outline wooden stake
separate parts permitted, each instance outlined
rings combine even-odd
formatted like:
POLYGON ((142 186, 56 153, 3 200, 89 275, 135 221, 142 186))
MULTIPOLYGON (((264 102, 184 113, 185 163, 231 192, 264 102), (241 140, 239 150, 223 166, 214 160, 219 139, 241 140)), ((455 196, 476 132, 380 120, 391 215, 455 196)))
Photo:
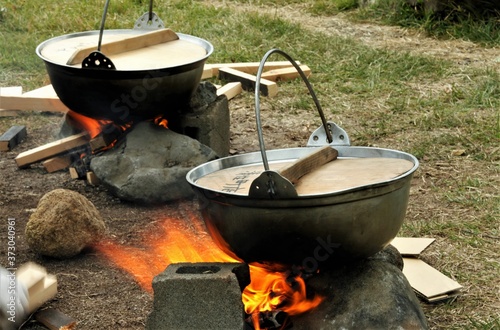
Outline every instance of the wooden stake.
MULTIPOLYGON (((225 80, 233 82, 241 82, 242 88, 245 90, 255 90, 256 82, 256 76, 239 71, 234 69, 228 68, 219 68, 219 78, 225 80)), ((260 89, 263 95, 272 97, 278 93, 278 88, 276 83, 265 79, 261 79, 260 84, 260 89)))
POLYGON ((87 132, 83 132, 60 140, 55 141, 39 147, 27 151, 19 154, 15 159, 18 167, 24 167, 31 164, 50 158, 59 154, 88 143, 89 136, 87 132))

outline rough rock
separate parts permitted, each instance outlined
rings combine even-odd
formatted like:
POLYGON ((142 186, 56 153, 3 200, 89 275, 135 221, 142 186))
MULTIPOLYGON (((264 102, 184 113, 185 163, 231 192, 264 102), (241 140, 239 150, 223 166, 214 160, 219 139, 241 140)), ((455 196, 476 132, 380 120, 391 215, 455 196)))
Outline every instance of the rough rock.
POLYGON ((68 258, 77 255, 87 246, 96 240, 106 232, 106 226, 99 212, 91 202, 82 195, 74 191, 63 189, 56 189, 46 194, 41 198, 35 211, 30 217, 25 230, 26 238, 28 244, 32 250, 43 255, 58 258, 68 258))
POLYGON ((340 266, 336 269, 322 272, 311 278, 308 282, 308 288, 325 297, 324 301, 313 311, 293 318, 293 330, 308 329, 381 329, 385 330, 396 329, 428 329, 427 321, 416 296, 406 278, 400 269, 400 259, 394 251, 394 247, 380 252, 373 257, 353 263, 340 266))
POLYGON ((157 204, 176 200, 193 196, 193 191, 185 178, 187 172, 196 166, 218 157, 210 148, 187 136, 179 134, 149 122, 141 122, 132 128, 122 142, 111 150, 93 158, 90 165, 91 169, 112 194, 123 200, 145 204, 157 204))

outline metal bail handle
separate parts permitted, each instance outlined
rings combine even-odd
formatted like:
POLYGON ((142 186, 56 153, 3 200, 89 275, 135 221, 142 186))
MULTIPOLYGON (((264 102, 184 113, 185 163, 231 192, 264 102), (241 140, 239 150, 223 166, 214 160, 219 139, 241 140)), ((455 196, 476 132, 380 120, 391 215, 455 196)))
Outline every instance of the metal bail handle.
POLYGON ((249 193, 249 197, 253 198, 268 199, 284 199, 297 198, 298 195, 293 183, 279 173, 278 172, 270 171, 264 144, 260 114, 260 82, 262 73, 266 62, 270 55, 277 53, 285 57, 296 69, 305 83, 314 101, 319 113, 329 144, 333 141, 331 133, 318 100, 306 76, 298 64, 286 53, 278 49, 270 49, 264 56, 260 63, 257 74, 255 89, 255 109, 257 128, 261 153, 265 171, 251 183, 249 193))
POLYGON ((319 114, 329 143, 333 141, 332 135, 320 104, 314 91, 308 79, 300 67, 290 55, 279 49, 270 49, 264 56, 261 61, 257 72, 255 88, 255 111, 257 128, 261 153, 265 170, 269 172, 269 166, 265 149, 265 145, 263 137, 260 115, 260 82, 264 67, 267 60, 272 54, 277 53, 283 56, 295 67, 308 89, 310 94, 313 99, 319 114))
POLYGON ((101 21, 97 50, 88 55, 82 62, 82 68, 95 69, 112 70, 116 70, 116 68, 112 61, 101 52, 101 47, 103 34, 105 23, 110 0, 106 0, 101 21))
POLYGON ((163 22, 153 11, 153 0, 150 0, 149 7, 149 11, 145 13, 140 17, 136 20, 135 24, 133 29, 140 30, 154 30, 158 29, 165 28, 165 26, 163 22))

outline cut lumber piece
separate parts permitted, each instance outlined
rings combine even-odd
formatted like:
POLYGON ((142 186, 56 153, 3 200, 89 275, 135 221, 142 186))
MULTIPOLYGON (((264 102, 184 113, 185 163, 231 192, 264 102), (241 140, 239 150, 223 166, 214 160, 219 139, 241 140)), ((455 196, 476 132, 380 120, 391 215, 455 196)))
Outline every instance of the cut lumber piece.
POLYGON ((77 321, 68 316, 60 311, 52 308, 48 308, 43 310, 39 311, 34 315, 35 319, 46 327, 51 330, 71 330, 76 329, 77 321))
MULTIPOLYGON (((256 82, 256 76, 249 74, 230 68, 219 68, 219 79, 226 80, 232 82, 241 82, 242 88, 245 90, 255 90, 256 82)), ((260 87, 261 93, 265 96, 275 96, 278 92, 278 87, 276 83, 265 79, 261 79, 260 83, 260 87)))
POLYGON ((100 180, 99 179, 95 174, 94 172, 90 171, 86 173, 86 178, 88 183, 94 186, 96 186, 100 184, 100 180))
POLYGON ((68 168, 71 164, 72 162, 71 155, 64 155, 57 157, 51 158, 43 162, 42 164, 48 173, 50 173, 54 172, 68 168))
POLYGON ((25 110, 48 111, 61 112, 66 113, 69 109, 60 101, 51 84, 41 88, 19 95, 0 95, 0 109, 13 110, 25 110))
MULTIPOLYGON (((233 69, 250 74, 256 74, 259 68, 260 62, 241 62, 239 63, 225 63, 205 64, 205 68, 211 68, 212 70, 213 76, 218 76, 219 72, 219 69, 224 68, 229 68, 233 69)), ((269 61, 264 64, 264 70, 271 70, 288 67, 294 66, 288 61, 269 61)), ((296 62, 299 64, 301 62, 296 62)))
POLYGON ((19 267, 17 274, 17 280, 28 290, 28 305, 27 310, 28 314, 32 313, 47 301, 53 298, 57 293, 57 280, 55 276, 47 273, 45 268, 33 262, 28 262, 19 267))
POLYGON ((32 262, 28 262, 19 267, 17 274, 17 278, 19 282, 23 284, 28 291, 28 295, 30 296, 43 289, 45 277, 48 275, 45 268, 39 265, 32 262))
POLYGON ((90 140, 89 144, 92 151, 97 152, 103 149, 108 147, 120 137, 123 133, 122 129, 112 123, 103 127, 101 132, 96 136, 90 140))
MULTIPOLYGON (((15 86, 11 87, 0 87, 0 97, 3 96, 21 96, 22 94, 22 87, 20 86, 15 86)), ((4 109, 0 106, 0 117, 12 116, 16 116, 18 115, 18 111, 16 110, 4 109)), ((0 104, 1 106, 1 102, 0 100, 0 104)))
POLYGON ((15 159, 18 167, 24 167, 31 164, 48 159, 59 154, 70 150, 88 143, 89 137, 88 132, 83 132, 78 134, 67 137, 30 150, 24 152, 19 154, 15 159))
MULTIPOLYGON (((156 30, 124 39, 101 44, 100 52, 108 56, 131 51, 179 39, 178 35, 172 30, 168 28, 156 30)), ((97 45, 92 45, 94 46, 79 49, 71 55, 66 64, 68 65, 72 65, 80 63, 93 51, 97 50, 97 45)))
POLYGON ((54 298, 57 293, 57 280, 55 276, 49 274, 44 278, 42 290, 36 291, 33 295, 29 294, 29 305, 28 309, 29 313, 31 313, 38 309, 41 306, 50 299, 54 298))
POLYGON ((201 80, 211 78, 215 76, 217 75, 214 75, 213 70, 212 68, 205 65, 203 71, 201 79, 203 79, 201 80))
POLYGON ((58 98, 58 96, 53 87, 51 84, 45 86, 29 91, 22 94, 23 97, 36 98, 46 98, 44 97, 51 98, 58 98))
POLYGON ((217 89, 217 96, 224 95, 226 96, 229 101, 231 99, 242 92, 242 86, 241 82, 231 82, 233 83, 228 83, 225 85, 217 89))
POLYGON ((13 86, 9 87, 0 87, 0 96, 17 96, 22 95, 22 86, 13 86))
POLYGON ((1 136, 0 137, 0 150, 3 151, 8 151, 14 148, 15 147, 26 138, 27 134, 26 127, 24 126, 12 126, 10 129, 1 136))
MULTIPOLYGON (((287 68, 284 68, 267 71, 262 73, 261 78, 263 78, 272 81, 285 81, 295 79, 301 76, 299 74, 295 67, 291 67, 287 68)), ((306 77, 309 77, 311 73, 311 69, 305 65, 300 65, 300 69, 305 73, 306 77)))
POLYGON ((10 110, 0 109, 0 117, 14 117, 19 115, 19 110, 10 110))

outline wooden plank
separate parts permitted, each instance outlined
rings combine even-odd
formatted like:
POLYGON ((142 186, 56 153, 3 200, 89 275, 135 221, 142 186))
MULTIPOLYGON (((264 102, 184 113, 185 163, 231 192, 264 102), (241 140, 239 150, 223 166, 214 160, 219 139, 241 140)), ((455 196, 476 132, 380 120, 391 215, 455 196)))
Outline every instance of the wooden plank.
POLYGON ((58 98, 58 96, 53 87, 51 84, 45 86, 29 91, 22 94, 23 97, 36 98, 58 98))
POLYGON ((46 309, 39 311, 34 315, 35 319, 46 327, 51 330, 71 330, 76 329, 77 322, 73 319, 65 314, 56 309, 50 308, 46 308, 46 309))
POLYGON ((47 301, 55 296, 57 292, 57 281, 56 277, 47 273, 44 267, 32 262, 28 262, 19 267, 17 274, 17 279, 28 290, 28 301, 27 314, 32 313, 47 301))
POLYGON ((19 154, 15 159, 18 167, 22 167, 50 158, 59 154, 70 150, 88 143, 89 137, 88 132, 84 132, 62 139, 58 140, 36 148, 24 152, 19 154))
MULTIPOLYGON (((396 177, 408 171, 413 167, 413 163, 407 160, 391 158, 359 158, 345 159, 341 158, 326 164, 303 176, 297 183, 295 187, 299 196, 304 195, 330 193, 363 186, 380 183, 396 177)), ((233 167, 228 168, 211 173, 197 180, 197 184, 203 187, 218 191, 234 193, 236 195, 248 196, 248 192, 251 184, 264 170, 262 163, 243 166, 233 167)), ((276 162, 269 162, 270 170, 277 171, 296 160, 293 159, 276 162)))
POLYGON ((217 96, 224 95, 226 96, 229 101, 231 99, 242 92, 242 86, 240 82, 231 82, 233 83, 228 83, 225 85, 217 89, 217 96))
POLYGON ((26 127, 24 126, 12 126, 10 129, 1 136, 0 137, 0 150, 3 151, 7 151, 12 149, 15 147, 26 138, 27 134, 26 127))
POLYGON ((17 278, 19 282, 23 284, 28 291, 28 297, 43 289, 44 285, 44 281, 47 274, 45 268, 35 263, 31 262, 28 262, 20 266, 17 273, 17 278))
POLYGON ((57 280, 55 276, 49 274, 44 278, 43 285, 42 289, 29 296, 29 303, 28 310, 30 314, 36 310, 46 302, 51 299, 54 298, 57 293, 57 280))
MULTIPOLYGON (((0 87, 0 97, 3 96, 21 96, 22 94, 22 87, 20 86, 14 86, 10 87, 0 87)), ((19 115, 18 114, 17 110, 4 109, 0 107, 0 117, 15 116, 19 115)), ((1 102, 0 100, 0 104, 1 106, 1 102)))
POLYGON ((71 164, 71 156, 69 155, 64 155, 57 157, 51 158, 43 162, 42 164, 48 173, 52 173, 61 170, 68 168, 71 164))
MULTIPOLYGON (((101 44, 101 52, 107 56, 118 54, 135 50, 179 39, 178 35, 172 30, 167 28, 165 29, 157 30, 115 41, 101 44)), ((97 50, 97 45, 80 49, 79 49, 71 55, 66 64, 69 65, 80 63, 93 51, 97 50)))
POLYGON ((203 71, 201 79, 208 79, 213 77, 217 75, 214 75, 212 68, 205 65, 203 71))
POLYGON ((27 110, 46 111, 61 112, 66 113, 69 109, 60 101, 51 84, 20 95, 5 95, 7 96, 0 95, 0 109, 13 110, 27 110))
POLYGON ((404 264, 403 273, 412 287, 416 292, 419 295, 429 302, 433 302, 457 296, 462 288, 460 284, 440 272, 420 259, 412 258, 403 258, 404 264))
MULTIPOLYGON (((232 82, 241 82, 242 88, 245 90, 255 90, 256 82, 256 76, 249 74, 230 68, 219 68, 219 79, 226 80, 232 82)), ((271 97, 276 95, 278 92, 278 87, 276 83, 265 79, 261 79, 260 84, 260 88, 262 95, 271 97)))
MULTIPOLYGON (((267 71, 262 73, 261 77, 268 80, 273 81, 285 81, 295 79, 300 77, 299 73, 295 67, 287 67, 289 68, 284 68, 267 71)), ((301 65, 300 68, 308 78, 311 74, 311 69, 305 65, 301 65)))
MULTIPOLYGON (((219 69, 224 68, 229 68, 233 69, 250 74, 254 74, 255 75, 258 71, 259 66, 261 62, 240 62, 236 63, 223 63, 205 64, 205 68, 210 68, 213 72, 213 76, 219 76, 219 69)), ((288 61, 269 61, 264 64, 264 71, 268 70, 272 70, 289 67, 292 67, 292 64, 288 61)), ((296 62, 299 64, 301 62, 296 62)))
POLYGON ((22 95, 22 86, 13 86, 9 87, 0 87, 0 96, 17 96, 22 95))

